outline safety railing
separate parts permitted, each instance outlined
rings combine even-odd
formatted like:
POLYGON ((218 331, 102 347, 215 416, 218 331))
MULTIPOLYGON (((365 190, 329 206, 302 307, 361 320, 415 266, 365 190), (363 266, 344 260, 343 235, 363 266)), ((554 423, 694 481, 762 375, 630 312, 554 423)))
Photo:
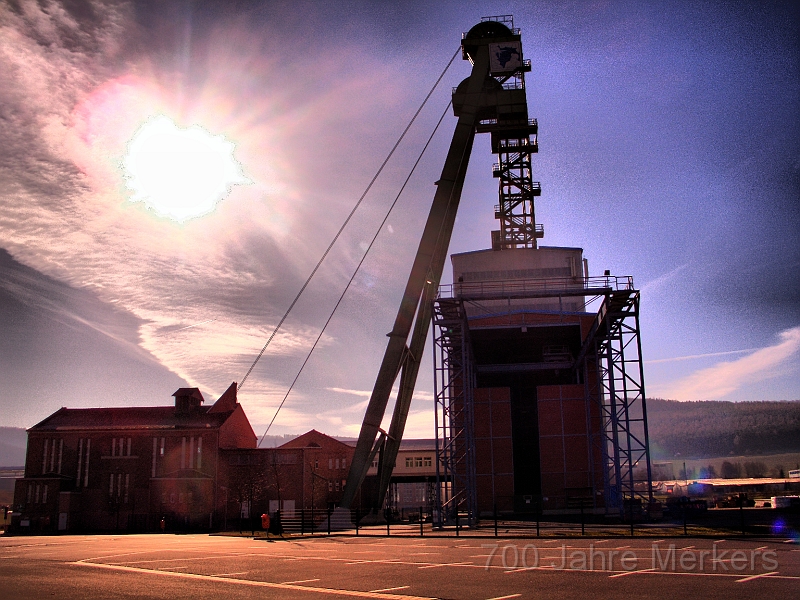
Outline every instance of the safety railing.
POLYGON ((463 282, 440 285, 437 297, 442 298, 460 297, 464 298, 483 297, 505 298, 510 297, 534 297, 567 295, 592 295, 609 291, 633 290, 633 278, 629 276, 609 276, 583 277, 529 279, 463 282))

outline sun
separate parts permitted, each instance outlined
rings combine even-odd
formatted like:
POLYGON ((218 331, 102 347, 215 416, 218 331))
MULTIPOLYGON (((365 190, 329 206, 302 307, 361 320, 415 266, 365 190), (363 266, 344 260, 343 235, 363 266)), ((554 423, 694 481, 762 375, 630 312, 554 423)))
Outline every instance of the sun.
POLYGON ((233 185, 249 183, 233 155, 234 145, 221 135, 213 135, 198 126, 180 128, 168 117, 161 115, 150 119, 135 133, 128 145, 128 151, 123 162, 127 187, 133 192, 130 200, 134 202, 142 201, 157 214, 181 222, 204 215, 214 210, 217 203, 228 195, 233 185))

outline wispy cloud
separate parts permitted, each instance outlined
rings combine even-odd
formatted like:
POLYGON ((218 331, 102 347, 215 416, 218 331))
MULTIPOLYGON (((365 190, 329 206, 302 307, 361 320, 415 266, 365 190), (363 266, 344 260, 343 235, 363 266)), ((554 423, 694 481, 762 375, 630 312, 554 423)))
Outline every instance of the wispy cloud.
POLYGON ((685 263, 658 277, 645 283, 641 287, 641 293, 651 293, 657 290, 674 279, 690 265, 685 263))
POLYGON ((778 344, 757 350, 751 354, 734 361, 722 362, 711 367, 699 370, 690 375, 659 391, 660 395, 679 400, 714 400, 722 398, 746 385, 758 382, 776 376, 788 360, 800 351, 800 326, 781 332, 778 344))
MULTIPOLYGON (((255 25, 240 15, 221 17, 193 35, 190 45, 191 69, 176 68, 169 34, 183 35, 184 22, 154 22, 160 40, 154 49, 142 42, 149 35, 128 4, 86 2, 84 19, 57 3, 20 2, 14 7, 0 4, 0 169, 4 190, 0 202, 0 244, 18 261, 70 286, 91 290, 96 297, 130 315, 138 328, 138 337, 128 341, 191 384, 215 395, 243 376, 368 178, 368 173, 351 174, 354 164, 371 166, 385 150, 387 135, 397 127, 384 112, 413 93, 401 69, 387 66, 394 58, 367 53, 345 34, 341 44, 310 50, 305 41, 283 31, 277 14, 255 25), (195 123, 236 143, 235 156, 254 185, 234 190, 210 215, 178 225, 128 201, 120 168, 130 139, 141 123, 153 114, 166 114, 184 127, 195 123), (301 76, 312 64, 315 75, 301 76)), ((239 395, 254 422, 268 421, 324 321, 328 305, 362 251, 359 246, 375 209, 367 202, 354 230, 336 247, 239 395)), ((316 354, 280 416, 281 423, 292 427, 311 422, 324 401, 299 389, 310 377, 348 385, 345 367, 318 360, 316 354)), ((364 330, 363 314, 355 311, 348 344, 371 354, 373 334, 364 330)), ((365 276, 392 267, 398 250, 375 247, 390 258, 365 266, 365 276)), ((337 340, 329 332, 317 349, 318 356, 337 340)), ((374 290, 364 291, 368 302, 381 301, 374 290)), ((360 292, 357 280, 348 300, 360 292)), ((361 421, 351 409, 348 419, 361 421)))
POLYGON ((758 348, 751 348, 747 349, 719 352, 680 356, 660 359, 645 360, 644 364, 654 364, 672 362, 691 360, 712 357, 722 356, 752 352, 759 350, 758 348))

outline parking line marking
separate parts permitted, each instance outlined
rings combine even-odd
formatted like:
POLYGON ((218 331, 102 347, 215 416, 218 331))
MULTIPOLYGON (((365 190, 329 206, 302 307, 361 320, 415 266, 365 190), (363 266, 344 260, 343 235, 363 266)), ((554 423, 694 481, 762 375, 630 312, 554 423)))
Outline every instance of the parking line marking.
POLYGON ((509 599, 521 597, 521 594, 511 594, 513 595, 508 595, 499 597, 495 597, 487 599, 488 600, 509 600, 509 599))
POLYGON ((402 586, 387 588, 381 589, 371 590, 371 593, 387 592, 405 589, 407 589, 411 587, 407 585, 406 586, 402 586))
POLYGON ((621 573, 617 573, 608 577, 610 578, 617 578, 639 573, 643 573, 655 571, 656 569, 652 568, 649 569, 629 571, 621 573))
POLYGON ((777 574, 779 573, 776 571, 774 572, 768 572, 751 576, 736 580, 736 583, 747 582, 756 579, 766 577, 777 574))
POLYGON ((471 566, 475 566, 470 562, 457 562, 455 563, 445 563, 431 564, 418 567, 420 569, 424 569, 444 567, 451 566, 464 566, 468 565, 471 566))
POLYGON ((281 582, 282 584, 287 585, 293 584, 308 583, 317 581, 321 580, 318 578, 315 578, 311 579, 293 581, 289 581, 281 582))
POLYGON ((189 573, 179 573, 171 571, 164 571, 118 565, 111 565, 99 563, 89 563, 78 561, 67 564, 75 566, 89 567, 121 571, 139 574, 149 573, 155 575, 188 579, 229 583, 239 585, 309 592, 314 592, 322 594, 388 600, 436 600, 435 598, 393 594, 387 593, 315 587, 242 579, 218 577, 189 573))

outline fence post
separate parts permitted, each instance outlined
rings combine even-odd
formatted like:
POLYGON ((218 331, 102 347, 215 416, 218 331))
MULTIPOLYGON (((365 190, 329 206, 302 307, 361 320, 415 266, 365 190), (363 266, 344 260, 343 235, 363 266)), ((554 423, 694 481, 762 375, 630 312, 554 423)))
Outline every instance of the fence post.
POLYGON ((457 508, 456 510, 456 537, 459 537, 460 529, 459 512, 457 508))
POLYGON ((359 508, 355 508, 355 524, 356 536, 360 535, 359 534, 359 508))
POLYGON ((686 507, 684 503, 683 510, 683 522, 684 536, 688 535, 687 528, 686 511, 686 507))
POLYGON ((630 525, 630 536, 634 538, 634 531, 633 510, 633 496, 631 496, 630 507, 629 511, 630 525))
POLYGON ((581 520, 581 535, 585 537, 585 528, 584 507, 584 500, 582 499, 580 500, 581 520))
POLYGON ((494 525, 494 536, 498 538, 498 518, 496 502, 493 507, 494 525))
POLYGON ((740 508, 741 526, 742 536, 746 535, 745 521, 744 510, 744 503, 743 499, 739 499, 740 504, 740 508))
POLYGON ((420 536, 423 537, 424 535, 424 529, 423 531, 424 524, 423 513, 423 509, 421 506, 419 509, 420 530, 420 536))
POLYGON ((332 513, 330 505, 329 505, 327 509, 327 535, 330 536, 331 534, 331 513, 332 513))

